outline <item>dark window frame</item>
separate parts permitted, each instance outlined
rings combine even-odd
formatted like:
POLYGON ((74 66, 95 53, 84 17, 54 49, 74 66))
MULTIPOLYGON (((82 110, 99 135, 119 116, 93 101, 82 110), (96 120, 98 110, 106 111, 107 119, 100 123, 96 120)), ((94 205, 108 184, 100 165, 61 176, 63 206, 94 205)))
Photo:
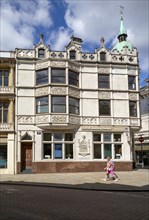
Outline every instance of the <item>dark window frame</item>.
POLYGON ((70 50, 69 52, 70 56, 70 59, 74 59, 72 60, 76 59, 76 51, 74 50, 70 50))
POLYGON ((99 100, 99 115, 104 116, 110 116, 111 114, 111 104, 110 100, 99 100))
POLYGON ((9 102, 5 101, 1 101, 0 104, 0 123, 8 123, 8 116, 9 102))
POLYGON ((45 49, 43 48, 39 48, 38 51, 38 58, 45 58, 45 49))
POLYGON ((40 97, 36 97, 36 114, 49 113, 49 97, 47 96, 44 96, 40 97), (43 106, 48 108, 47 109, 46 111, 42 111, 41 109, 43 106), (47 100, 47 102, 45 102, 45 97, 47 100), (40 102, 38 105, 39 100, 40 102), (39 107, 39 111, 38 109, 39 107))
POLYGON ((128 76, 128 86, 129 90, 136 90, 136 77, 134 76, 128 76))
POLYGON ((52 95, 51 98, 51 112, 54 113, 66 113, 66 100, 66 96, 64 96, 52 95), (60 111, 54 110, 54 107, 57 107, 60 106, 62 107, 63 105, 64 111, 60 111), (56 99, 57 98, 65 98, 62 100, 65 100, 65 101, 61 103, 59 101, 59 104, 56 99), (55 102, 56 102, 58 103, 54 103, 55 102))
POLYGON ((39 85, 48 84, 49 80, 48 72, 48 68, 44 69, 38 70, 36 72, 36 85, 39 85))
POLYGON ((0 86, 5 87, 5 86, 9 86, 9 69, 0 69, 0 86))
POLYGON ((100 52, 100 61, 106 61, 106 53, 104 52, 100 52))
POLYGON ((65 84, 66 82, 66 72, 65 68, 51 68, 51 83, 56 83, 65 84), (54 71, 58 71, 56 72, 54 74, 54 71), (62 75, 62 71, 64 71, 63 73, 62 75), (61 70, 61 75, 60 73, 61 70))
POLYGON ((129 113, 130 117, 137 117, 137 102, 135 101, 129 101, 129 113))
POLYGON ((79 115, 79 99, 73 97, 69 97, 69 112, 70 114, 74 114, 79 115), (74 100, 75 102, 74 106, 72 102, 71 104, 71 99, 73 103, 74 100))
POLYGON ((75 86, 79 87, 79 73, 71 70, 68 70, 68 77, 69 85, 75 86))
POLYGON ((110 87, 110 76, 106 74, 98 74, 98 88, 105 89, 109 89, 110 87))

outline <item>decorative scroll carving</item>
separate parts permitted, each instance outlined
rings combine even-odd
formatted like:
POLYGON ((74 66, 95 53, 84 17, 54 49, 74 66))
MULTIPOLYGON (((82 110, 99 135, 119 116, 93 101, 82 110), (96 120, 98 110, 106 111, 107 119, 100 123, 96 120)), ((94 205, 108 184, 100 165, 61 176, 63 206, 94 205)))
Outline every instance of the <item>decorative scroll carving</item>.
POLYGON ((115 119, 114 120, 114 125, 128 125, 128 119, 117 118, 115 119))
POLYGON ((33 57, 33 50, 19 50, 18 52, 18 56, 25 57, 33 57))
POLYGON ((72 124, 80 124, 80 118, 78 117, 70 116, 69 119, 69 123, 72 124))
POLYGON ((52 87, 51 90, 51 94, 53 95, 57 94, 56 95, 60 94, 61 95, 65 95, 66 93, 66 88, 64 87, 52 87))
POLYGON ((18 123, 21 124, 32 124, 34 121, 34 117, 32 116, 18 116, 18 123))
POLYGON ((110 99, 111 97, 111 93, 109 92, 101 92, 100 90, 99 94, 99 98, 104 99, 110 99))
POLYGON ((14 87, 0 87, 0 93, 9 94, 15 93, 14 92, 14 87))
POLYGON ((36 116, 36 123, 49 123, 49 116, 47 115, 43 115, 45 116, 36 116))
POLYGON ((0 124, 0 131, 13 131, 14 129, 14 125, 11 123, 6 124, 8 123, 4 124, 0 124))
POLYGON ((83 140, 80 142, 80 140, 78 140, 79 144, 79 155, 83 156, 84 157, 88 155, 90 155, 90 143, 89 139, 87 143, 86 139, 85 141, 86 137, 85 135, 83 136, 82 137, 83 140))
POLYGON ((51 66, 54 67, 65 67, 66 65, 66 63, 61 61, 51 61, 51 66))
POLYGON ((130 125, 133 126, 138 126, 138 120, 136 119, 130 119, 130 125))
POLYGON ((65 115, 52 115, 52 123, 67 123, 67 116, 65 115))
POLYGON ((47 68, 50 66, 50 61, 46 61, 48 62, 38 63, 36 65, 36 69, 40 69, 47 68))
POLYGON ((76 89, 69 88, 69 94, 70 96, 74 96, 79 98, 80 96, 80 91, 76 89))
POLYGON ((84 124, 97 124, 98 119, 94 117, 83 117, 82 122, 84 124))
POLYGON ((69 63, 69 68, 71 68, 71 69, 79 71, 80 67, 76 65, 69 63))
POLYGON ((47 87, 44 87, 36 89, 35 94, 37 95, 35 96, 43 95, 47 95, 49 92, 49 88, 47 87))
POLYGON ((100 118, 99 120, 99 124, 102 125, 111 125, 111 118, 100 118))
POLYGON ((137 100, 137 94, 135 93, 130 93, 129 95, 129 99, 133 100, 137 100))
POLYGON ((100 73, 110 73, 110 69, 108 68, 99 68, 98 71, 100 73))

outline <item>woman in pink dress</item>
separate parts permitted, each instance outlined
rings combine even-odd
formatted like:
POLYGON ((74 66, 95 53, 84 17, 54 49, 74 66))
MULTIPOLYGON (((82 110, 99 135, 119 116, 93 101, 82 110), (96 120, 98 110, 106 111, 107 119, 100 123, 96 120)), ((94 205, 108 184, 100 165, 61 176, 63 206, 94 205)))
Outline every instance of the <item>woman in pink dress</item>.
POLYGON ((107 156, 107 166, 103 169, 106 170, 106 175, 104 179, 101 180, 106 181, 107 181, 107 180, 109 177, 110 176, 114 177, 116 183, 118 181, 118 177, 114 171, 114 163, 109 156, 108 158, 107 156))

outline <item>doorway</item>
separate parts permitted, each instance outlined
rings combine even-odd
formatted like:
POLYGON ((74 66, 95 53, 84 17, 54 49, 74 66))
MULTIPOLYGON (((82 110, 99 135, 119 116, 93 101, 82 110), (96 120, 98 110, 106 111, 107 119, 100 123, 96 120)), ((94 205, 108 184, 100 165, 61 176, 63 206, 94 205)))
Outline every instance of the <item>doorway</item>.
POLYGON ((32 143, 26 142, 27 143, 22 143, 21 146, 21 171, 24 172, 22 171, 31 172, 32 170, 32 143))

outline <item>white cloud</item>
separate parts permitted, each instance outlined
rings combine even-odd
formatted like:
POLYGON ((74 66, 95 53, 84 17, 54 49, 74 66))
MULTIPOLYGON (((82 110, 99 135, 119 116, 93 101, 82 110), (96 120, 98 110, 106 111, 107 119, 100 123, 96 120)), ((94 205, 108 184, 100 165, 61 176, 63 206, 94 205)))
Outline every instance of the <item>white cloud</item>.
POLYGON ((47 0, 42 1, 34 0, 24 0, 20 1, 18 0, 10 1, 6 0, 1 2, 1 16, 0 27, 1 31, 0 40, 0 46, 1 50, 13 50, 17 47, 26 48, 32 47, 34 39, 34 35, 35 31, 38 26, 45 27, 50 27, 52 24, 52 20, 50 14, 51 5, 49 1, 47 0))
MULTIPOLYGON (((37 31, 41 32, 44 28, 44 35, 49 35, 48 44, 51 43, 51 49, 58 50, 63 50, 65 46, 69 43, 72 34, 83 39, 84 46, 89 45, 88 49, 95 50, 94 45, 100 45, 100 38, 103 36, 110 49, 113 47, 117 40, 116 37, 119 32, 120 22, 120 5, 124 6, 124 25, 128 35, 128 39, 139 50, 140 65, 141 71, 149 72, 148 65, 149 54, 148 53, 149 43, 148 39, 149 35, 148 20, 148 1, 131 0, 119 1, 109 0, 105 1, 81 0, 65 0, 57 2, 50 0, 6 0, 1 2, 0 38, 0 50, 14 50, 16 47, 21 48, 32 48, 34 42, 36 42, 36 37, 35 35, 37 31), (61 23, 59 18, 60 6, 62 6, 62 10, 66 9, 64 18, 66 23, 66 24, 61 23), (57 10, 55 18, 54 15, 53 10, 57 10), (57 19, 59 23, 57 27, 57 19)), ((85 50, 87 49, 83 46, 85 50)))
POLYGON ((67 46, 67 45, 70 40, 70 33, 68 29, 64 29, 64 27, 61 27, 57 30, 59 31, 53 31, 50 36, 49 41, 50 43, 51 41, 52 48, 50 49, 59 51, 61 50, 64 50, 64 47, 67 46))
POLYGON ((124 26, 128 34, 128 40, 138 49, 140 61, 140 65, 141 71, 145 71, 144 74, 148 77, 147 73, 149 72, 148 62, 149 58, 149 51, 148 53, 149 43, 148 39, 149 35, 149 28, 148 15, 149 1, 140 1, 136 0, 132 1, 127 0, 123 1, 113 1, 115 0, 107 1, 81 1, 64 0, 67 4, 67 10, 65 16, 66 22, 69 28, 73 33, 75 35, 81 37, 86 44, 92 44, 93 42, 97 44, 102 36, 105 38, 105 43, 109 43, 108 44, 110 48, 113 47, 116 42, 116 36, 119 32, 120 22, 120 5, 124 6, 124 26), (110 41, 111 45, 109 45, 110 41))

